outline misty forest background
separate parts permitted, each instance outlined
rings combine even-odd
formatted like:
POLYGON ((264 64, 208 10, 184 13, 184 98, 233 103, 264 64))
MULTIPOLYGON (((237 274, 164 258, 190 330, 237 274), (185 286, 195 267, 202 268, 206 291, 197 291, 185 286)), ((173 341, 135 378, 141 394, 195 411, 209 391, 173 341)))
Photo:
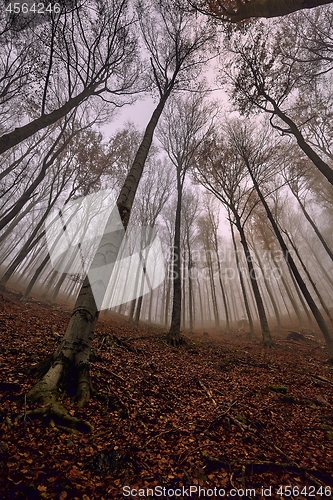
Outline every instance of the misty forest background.
POLYGON ((110 187, 119 194, 145 134, 130 121, 117 130, 117 118, 123 107, 133 106, 138 99, 149 99, 164 106, 137 190, 131 214, 131 224, 155 227, 163 243, 166 266, 166 280, 142 299, 114 308, 137 324, 141 319, 170 326, 174 293, 173 276, 180 277, 181 323, 183 329, 247 330, 252 337, 255 330, 286 326, 310 332, 318 328, 309 299, 316 305, 328 330, 332 328, 333 261, 332 218, 332 9, 329 5, 279 18, 219 24, 212 18, 186 9, 187 4, 171 7, 116 1, 109 5, 103 2, 87 2, 83 6, 69 5, 58 15, 48 13, 50 18, 8 15, 2 8, 1 31, 1 221, 1 286, 22 292, 22 300, 32 296, 72 305, 85 276, 60 273, 52 268, 46 243, 44 223, 48 215, 72 200, 110 187), (254 177, 307 291, 307 295, 283 257, 284 253, 253 181, 254 177), (214 89, 224 89, 222 100, 216 99, 214 89), (110 122, 117 132, 105 133, 110 122))
MULTIPOLYGON (((311 484, 319 496, 331 496, 333 456, 333 232, 333 6, 330 0, 294 0, 153 0, 70 0, 50 3, 38 13, 33 2, 19 3, 0 2, 0 362, 0 490, 3 498, 83 498, 123 498, 123 487, 187 486, 240 488, 288 484, 306 488, 292 491, 294 497, 309 497, 311 484), (115 194, 116 208, 103 222, 106 228, 89 265, 95 278, 89 279, 79 266, 88 267, 81 242, 52 264, 50 256, 59 242, 47 243, 47 229, 55 216, 64 219, 65 208, 77 200, 100 200, 111 189, 115 194), (125 230, 128 234, 136 227, 147 227, 133 243, 133 252, 148 246, 156 233, 161 241, 165 277, 158 287, 143 295, 143 284, 149 274, 146 249, 141 252, 142 274, 132 277, 137 298, 100 311, 110 277, 106 271, 116 261, 125 230), (115 212, 119 223, 110 240, 107 229, 113 226, 115 212)), ((106 208, 104 199, 95 211, 91 202, 86 240, 106 208)), ((164 273, 157 259, 153 278, 164 273)), ((120 284, 125 298, 129 286, 124 279, 120 284)), ((291 496, 285 490, 270 497, 291 496)), ((254 498, 253 490, 241 497, 254 498)))

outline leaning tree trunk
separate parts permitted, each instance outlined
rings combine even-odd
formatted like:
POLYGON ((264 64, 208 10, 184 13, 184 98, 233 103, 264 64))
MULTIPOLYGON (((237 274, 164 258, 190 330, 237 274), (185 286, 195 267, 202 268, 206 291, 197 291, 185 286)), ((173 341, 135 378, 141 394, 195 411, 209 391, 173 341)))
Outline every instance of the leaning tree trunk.
MULTIPOLYGON (((28 400, 34 402, 51 403, 50 408, 54 405, 56 392, 60 388, 64 388, 70 393, 76 396, 79 407, 89 400, 91 392, 91 386, 89 372, 89 356, 95 328, 98 318, 100 306, 103 300, 107 284, 99 280, 93 283, 86 277, 80 290, 68 325, 64 336, 58 348, 41 366, 40 374, 41 378, 28 394, 28 400)), ((153 114, 148 124, 143 138, 131 168, 127 176, 117 200, 117 206, 112 212, 106 225, 105 231, 94 259, 91 268, 98 267, 100 263, 109 264, 115 261, 122 239, 123 230, 112 233, 112 242, 108 241, 108 225, 112 224, 114 212, 117 211, 124 229, 126 230, 128 223, 136 191, 141 178, 144 166, 152 141, 155 129, 171 89, 162 97, 153 114)))
POLYGON ((327 325, 320 311, 312 297, 305 283, 302 278, 292 257, 289 252, 287 247, 282 237, 281 233, 268 205, 260 189, 257 181, 248 162, 246 162, 250 174, 257 193, 265 209, 268 218, 272 226, 279 243, 287 264, 291 270, 298 285, 313 315, 314 316, 326 342, 329 358, 329 362, 333 365, 333 337, 327 326, 327 325))
POLYGON ((285 231, 285 233, 294 250, 299 261, 305 273, 315 292, 318 298, 320 303, 331 323, 333 326, 333 318, 328 307, 327 306, 320 293, 315 282, 313 280, 303 260, 300 255, 298 250, 296 246, 293 242, 289 234, 285 231))
POLYGON ((234 214, 236 221, 236 226, 240 234, 241 241, 246 259, 252 288, 256 304, 263 337, 263 344, 269 347, 273 346, 272 345, 272 340, 269 328, 265 310, 258 284, 257 279, 256 273, 254 268, 250 251, 245 235, 244 229, 241 223, 237 214, 234 214))
POLYGON ((281 328, 281 321, 280 314, 277 303, 275 300, 274 296, 269 283, 265 274, 265 270, 259 254, 255 247, 255 243, 253 241, 253 249, 256 257, 258 261, 259 267, 261 271, 265 285, 268 294, 273 308, 278 327, 281 328))
POLYGON ((279 271, 279 274, 281 278, 282 283, 287 294, 294 311, 297 317, 297 319, 301 327, 305 326, 304 325, 304 324, 301 313, 295 298, 291 290, 287 281, 287 277, 284 276, 283 270, 276 258, 273 251, 268 247, 269 249, 270 255, 276 267, 279 271))
POLYGON ((333 261, 333 253, 313 220, 307 211, 305 207, 297 193, 291 188, 291 190, 298 202, 305 217, 313 229, 318 238, 325 249, 331 260, 333 261))
POLYGON ((282 111, 275 100, 266 93, 267 92, 262 91, 262 95, 264 96, 267 101, 271 103, 274 111, 268 111, 268 112, 276 115, 283 121, 288 125, 291 134, 294 135, 299 146, 302 150, 313 163, 333 186, 333 171, 327 163, 323 161, 312 147, 306 141, 300 130, 293 120, 282 111))
POLYGON ((36 119, 27 124, 17 128, 10 132, 0 137, 0 154, 1 154, 13 147, 17 145, 24 140, 30 137, 39 131, 55 123, 65 116, 71 111, 78 106, 94 93, 97 87, 97 84, 92 84, 75 97, 69 99, 64 105, 48 114, 44 114, 36 119))

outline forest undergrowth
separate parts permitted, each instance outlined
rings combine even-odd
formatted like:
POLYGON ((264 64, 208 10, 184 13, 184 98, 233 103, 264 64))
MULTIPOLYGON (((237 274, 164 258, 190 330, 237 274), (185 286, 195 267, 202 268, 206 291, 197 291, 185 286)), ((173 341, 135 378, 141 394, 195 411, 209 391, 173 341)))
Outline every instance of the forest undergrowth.
MULTIPOLYGON (((53 352, 65 330, 70 315, 63 308, 32 300, 23 304, 15 294, 5 293, 0 297, 0 499, 98 499, 139 498, 147 488, 165 487, 163 498, 173 498, 172 492, 179 488, 193 488, 239 490, 240 494, 233 498, 261 498, 261 487, 271 488, 270 498, 329 498, 333 482, 333 367, 326 364, 327 356, 324 344, 318 337, 301 341, 286 340, 289 330, 273 332, 275 347, 267 350, 261 346, 259 332, 255 342, 229 334, 212 332, 204 336, 203 329, 193 334, 183 333, 184 343, 177 350, 166 345, 166 330, 153 325, 141 325, 138 330, 120 316, 100 316, 91 354, 91 377, 96 394, 85 407, 78 409, 65 394, 62 402, 72 415, 90 422, 94 428, 90 433, 71 433, 51 423, 33 419, 28 412, 34 408, 26 403, 25 396, 35 381, 27 369, 53 352), (278 491, 280 485, 295 488, 289 496, 285 490, 278 491), (255 495, 247 493, 245 489, 255 489, 255 495)), ((200 497, 192 489, 191 498, 200 497)), ((183 493, 176 498, 187 498, 187 493, 183 493)))

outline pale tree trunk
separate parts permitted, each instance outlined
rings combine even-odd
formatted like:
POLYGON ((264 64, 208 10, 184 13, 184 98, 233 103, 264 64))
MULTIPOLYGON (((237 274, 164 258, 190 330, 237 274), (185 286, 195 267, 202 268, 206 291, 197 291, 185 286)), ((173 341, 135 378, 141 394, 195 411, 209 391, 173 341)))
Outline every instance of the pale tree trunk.
MULTIPOLYGON (((165 315, 166 299, 166 288, 167 276, 166 276, 163 283, 163 288, 162 297, 160 303, 160 308, 159 321, 162 325, 163 324, 165 315)), ((159 302, 158 298, 157 296, 156 303, 156 323, 157 321, 157 313, 159 302)))
MULTIPOLYGON (((185 279, 186 281, 185 273, 185 269, 186 268, 182 267, 182 273, 181 277, 182 283, 182 329, 185 330, 186 326, 186 298, 185 300, 186 294, 186 284, 185 279)), ((183 261, 184 263, 186 259, 185 256, 185 252, 184 250, 183 257, 183 261)))
POLYGON ((190 333, 193 333, 193 323, 194 325, 193 316, 193 290, 191 273, 192 265, 191 250, 190 246, 189 227, 186 233, 186 240, 188 256, 188 264, 187 268, 188 274, 188 282, 189 296, 188 294, 189 302, 189 327, 190 333))
POLYGON ((249 324, 250 332, 250 338, 254 339, 255 336, 252 316, 250 308, 246 290, 241 269, 238 254, 234 233, 233 223, 230 221, 231 232, 232 236, 233 245, 235 253, 236 263, 237 268, 242 292, 247 316, 249 324))
POLYGON ((213 268, 212 261, 209 249, 208 248, 207 257, 208 270, 211 288, 211 292, 213 308, 215 323, 215 328, 219 333, 220 331, 220 321, 218 308, 217 301, 216 291, 213 272, 213 268))
POLYGON ((140 252, 140 259, 142 263, 143 269, 143 276, 140 272, 141 278, 140 289, 140 293, 139 297, 137 301, 135 314, 134 319, 134 324, 138 327, 140 319, 142 305, 143 299, 143 295, 144 285, 146 277, 146 261, 149 250, 149 245, 152 237, 153 229, 153 224, 149 229, 148 233, 148 237, 142 235, 142 243, 141 247, 144 249, 143 252, 140 252))
POLYGON ((201 324, 202 328, 204 326, 204 322, 205 318, 203 304, 202 298, 201 289, 200 283, 198 277, 197 280, 198 291, 200 307, 201 317, 201 324))
POLYGON ((164 325, 166 326, 168 325, 169 307, 170 303, 171 285, 169 279, 167 280, 167 284, 168 282, 167 289, 166 297, 165 306, 164 325))
POLYGON ((213 321, 213 315, 211 307, 211 302, 209 301, 210 293, 208 286, 207 280, 205 280, 206 290, 206 300, 207 306, 205 309, 207 312, 206 316, 209 327, 213 326, 211 324, 213 321))
MULTIPOLYGON (((39 372, 41 378, 28 394, 29 401, 54 402, 54 395, 58 388, 63 387, 76 395, 79 407, 89 400, 91 392, 91 384, 89 374, 89 356, 95 328, 99 314, 99 308, 102 302, 107 284, 99 281, 91 284, 87 275, 80 290, 68 325, 64 336, 59 346, 56 350, 44 364, 39 372)), ((119 213, 120 219, 126 231, 135 195, 152 141, 155 129, 171 89, 160 100, 148 124, 143 138, 133 163, 117 200, 117 207, 112 212, 106 225, 105 231, 112 222, 115 211, 119 213)), ((122 239, 122 232, 112 232, 112 244, 108 240, 108 234, 105 232, 91 267, 98 267, 100 263, 107 264, 115 262, 122 239)))

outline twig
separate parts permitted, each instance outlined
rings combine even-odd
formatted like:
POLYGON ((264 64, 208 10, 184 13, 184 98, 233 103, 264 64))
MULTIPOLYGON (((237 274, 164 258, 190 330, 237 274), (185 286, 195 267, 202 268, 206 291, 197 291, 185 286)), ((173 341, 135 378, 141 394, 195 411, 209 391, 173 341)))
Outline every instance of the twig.
POLYGON ((218 406, 214 398, 213 397, 211 392, 210 389, 209 390, 199 378, 198 380, 199 384, 203 390, 207 393, 208 396, 211 400, 214 405, 214 406, 218 406))
POLYGON ((119 375, 118 375, 112 371, 104 367, 101 367, 101 369, 109 373, 116 378, 122 381, 122 382, 126 382, 126 380, 122 377, 119 375))
POLYGON ((208 430, 211 429, 220 423, 220 422, 229 412, 231 408, 235 405, 237 401, 234 401, 228 408, 227 410, 226 410, 222 413, 215 419, 210 424, 206 429, 208 430))

